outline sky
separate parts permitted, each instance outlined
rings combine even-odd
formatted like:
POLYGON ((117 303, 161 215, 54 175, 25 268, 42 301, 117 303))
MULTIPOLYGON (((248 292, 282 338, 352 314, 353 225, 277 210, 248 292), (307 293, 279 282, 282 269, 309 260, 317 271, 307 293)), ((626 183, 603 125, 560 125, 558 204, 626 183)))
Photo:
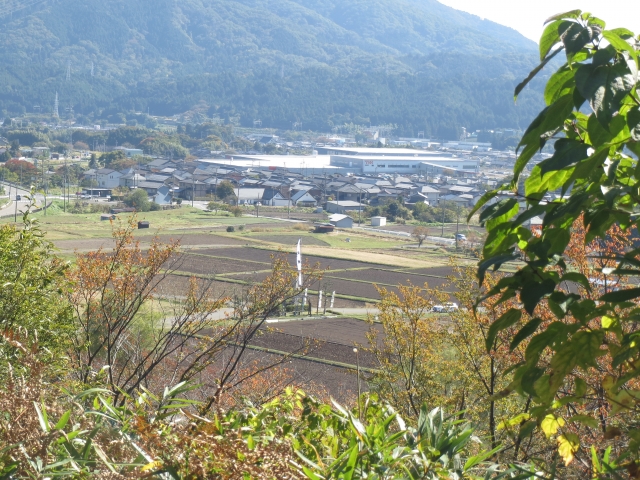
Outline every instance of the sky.
POLYGON ((640 34, 640 0, 609 0, 605 2, 601 0, 437 0, 441 3, 457 9, 471 13, 503 25, 511 27, 537 43, 543 30, 543 24, 546 19, 554 14, 577 9, 590 12, 595 16, 607 22, 607 28, 626 27, 636 34, 640 34))

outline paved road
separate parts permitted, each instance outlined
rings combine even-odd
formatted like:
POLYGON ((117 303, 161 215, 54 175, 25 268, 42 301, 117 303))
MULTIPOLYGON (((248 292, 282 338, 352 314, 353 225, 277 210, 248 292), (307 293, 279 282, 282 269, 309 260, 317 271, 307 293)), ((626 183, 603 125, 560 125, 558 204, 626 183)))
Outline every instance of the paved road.
MULTIPOLYGON (((4 182, 0 182, 0 184, 4 186, 6 194, 5 198, 9 197, 11 201, 0 210, 0 217, 8 217, 16 215, 16 204, 15 200, 17 194, 23 198, 17 202, 17 214, 20 215, 26 209, 30 202, 26 198, 27 195, 31 195, 29 191, 23 188, 19 188, 4 182)), ((44 202, 44 196, 40 194, 36 194, 36 203, 41 206, 44 202)))

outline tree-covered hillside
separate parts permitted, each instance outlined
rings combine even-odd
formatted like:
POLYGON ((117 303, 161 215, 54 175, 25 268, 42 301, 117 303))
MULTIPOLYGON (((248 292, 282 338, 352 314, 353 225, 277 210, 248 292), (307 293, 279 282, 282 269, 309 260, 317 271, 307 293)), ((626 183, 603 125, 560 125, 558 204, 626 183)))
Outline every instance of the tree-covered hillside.
POLYGON ((432 0, 230 0, 153 0, 112 1, 47 0, 0 19, 2 30, 0 59, 5 67, 0 74, 0 107, 9 115, 27 111, 52 111, 54 94, 59 91, 61 114, 72 105, 75 113, 99 116, 105 111, 148 110, 156 114, 179 113, 205 101, 211 114, 223 116, 237 115, 245 125, 260 117, 264 126, 290 127, 292 122, 302 122, 304 127, 326 129, 346 118, 382 123, 397 123, 403 132, 423 130, 437 134, 464 126, 468 128, 524 125, 538 106, 535 96, 524 96, 518 109, 514 107, 507 93, 535 61, 535 45, 513 30, 452 9, 432 0))

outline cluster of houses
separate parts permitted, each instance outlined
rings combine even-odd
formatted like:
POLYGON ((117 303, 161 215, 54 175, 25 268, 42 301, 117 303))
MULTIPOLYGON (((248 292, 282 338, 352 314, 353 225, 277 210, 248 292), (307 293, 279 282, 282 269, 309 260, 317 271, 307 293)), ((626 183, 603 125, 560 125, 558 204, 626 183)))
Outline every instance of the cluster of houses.
POLYGON ((119 171, 107 168, 91 169, 84 172, 85 185, 91 185, 82 190, 85 195, 104 197, 113 196, 114 190, 131 189, 143 189, 153 202, 163 205, 182 199, 187 201, 220 198, 217 189, 222 182, 229 182, 233 187, 233 194, 222 200, 239 205, 258 205, 281 207, 321 207, 331 214, 343 217, 361 210, 368 205, 375 206, 398 200, 410 204, 422 202, 435 206, 443 200, 456 203, 463 207, 473 206, 488 187, 486 179, 478 178, 429 177, 419 176, 357 174, 351 173, 307 174, 280 169, 258 168, 250 169, 199 161, 186 162, 178 160, 157 159, 149 163, 119 171))

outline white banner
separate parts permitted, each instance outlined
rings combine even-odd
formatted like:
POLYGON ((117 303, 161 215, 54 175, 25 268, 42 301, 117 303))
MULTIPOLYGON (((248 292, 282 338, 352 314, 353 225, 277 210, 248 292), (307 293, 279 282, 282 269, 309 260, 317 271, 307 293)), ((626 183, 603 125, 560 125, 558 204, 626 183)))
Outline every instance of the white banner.
POLYGON ((297 252, 296 261, 298 273, 298 277, 297 288, 301 287, 303 283, 302 272, 301 248, 301 238, 299 238, 297 245, 297 252))

